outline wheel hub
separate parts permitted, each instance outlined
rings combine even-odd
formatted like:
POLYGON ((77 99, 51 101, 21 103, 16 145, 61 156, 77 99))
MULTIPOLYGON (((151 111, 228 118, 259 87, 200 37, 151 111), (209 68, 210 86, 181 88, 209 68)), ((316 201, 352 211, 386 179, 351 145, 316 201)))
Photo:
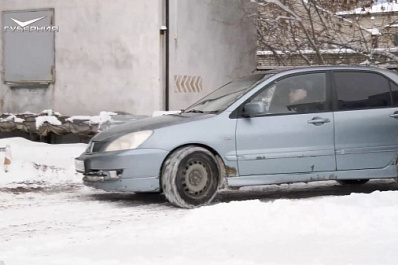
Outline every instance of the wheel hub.
POLYGON ((190 164, 185 173, 185 183, 187 188, 190 193, 200 193, 206 186, 208 179, 208 174, 206 168, 200 163, 194 163, 190 164))
POLYGON ((189 176, 189 181, 191 185, 198 186, 202 178, 201 173, 196 170, 192 172, 189 176))

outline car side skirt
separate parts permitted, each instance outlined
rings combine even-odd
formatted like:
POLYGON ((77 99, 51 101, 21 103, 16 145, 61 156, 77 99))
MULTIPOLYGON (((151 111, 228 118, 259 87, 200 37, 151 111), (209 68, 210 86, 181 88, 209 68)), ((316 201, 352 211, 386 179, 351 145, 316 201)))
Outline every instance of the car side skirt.
POLYGON ((294 174, 285 174, 265 175, 243 176, 228 178, 227 179, 228 186, 233 187, 239 187, 257 185, 282 184, 284 183, 307 182, 333 180, 356 179, 373 179, 396 178, 398 177, 397 170, 397 165, 389 165, 384 168, 380 169, 350 170, 346 171, 314 172, 294 174))

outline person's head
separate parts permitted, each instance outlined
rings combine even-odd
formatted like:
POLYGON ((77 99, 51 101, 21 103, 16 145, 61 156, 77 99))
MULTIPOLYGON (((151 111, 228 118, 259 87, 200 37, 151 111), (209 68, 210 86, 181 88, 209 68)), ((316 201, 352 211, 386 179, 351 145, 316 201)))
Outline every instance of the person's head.
POLYGON ((289 95, 290 104, 295 103, 304 99, 307 97, 307 91, 305 89, 301 88, 294 88, 290 90, 289 95))

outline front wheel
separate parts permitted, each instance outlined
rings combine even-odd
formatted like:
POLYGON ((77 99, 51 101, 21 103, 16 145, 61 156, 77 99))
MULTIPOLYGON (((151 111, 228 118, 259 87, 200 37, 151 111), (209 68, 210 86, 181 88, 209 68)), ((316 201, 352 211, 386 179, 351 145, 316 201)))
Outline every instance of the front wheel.
POLYGON ((165 162, 162 172, 162 185, 163 191, 168 201, 174 205, 183 208, 191 208, 202 205, 207 204, 212 201, 216 194, 219 186, 220 172, 219 166, 215 157, 211 152, 204 148, 196 146, 188 146, 179 149, 172 153, 165 162))
POLYGON ((370 180, 368 179, 351 179, 349 180, 336 180, 336 182, 337 182, 341 185, 359 185, 367 183, 370 180))

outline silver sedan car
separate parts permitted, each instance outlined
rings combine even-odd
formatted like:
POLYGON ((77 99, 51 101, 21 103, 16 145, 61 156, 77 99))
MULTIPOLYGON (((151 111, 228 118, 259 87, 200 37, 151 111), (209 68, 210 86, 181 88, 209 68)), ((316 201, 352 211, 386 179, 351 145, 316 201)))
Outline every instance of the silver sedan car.
POLYGON ((86 151, 76 159, 76 170, 84 174, 85 185, 108 191, 133 192, 163 192, 169 202, 177 207, 190 208, 210 203, 220 188, 230 187, 330 180, 335 180, 341 184, 363 184, 370 179, 397 178, 398 148, 398 75, 386 70, 367 67, 324 66, 277 70, 248 76, 229 83, 215 91, 180 113, 133 121, 101 132, 92 139, 86 151))

